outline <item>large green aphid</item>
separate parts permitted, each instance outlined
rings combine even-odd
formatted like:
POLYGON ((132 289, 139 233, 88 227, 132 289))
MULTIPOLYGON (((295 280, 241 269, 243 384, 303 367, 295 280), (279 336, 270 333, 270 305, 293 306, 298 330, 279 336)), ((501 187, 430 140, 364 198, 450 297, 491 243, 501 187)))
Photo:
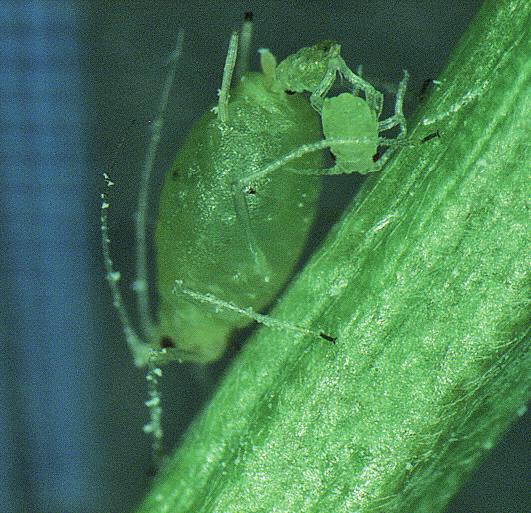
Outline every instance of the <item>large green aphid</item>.
POLYGON ((207 112, 189 132, 171 169, 166 174, 161 194, 155 240, 157 255, 157 282, 159 297, 159 337, 167 342, 171 340, 183 359, 204 362, 218 359, 224 351, 231 331, 249 323, 249 319, 229 311, 217 311, 214 306, 190 301, 189 297, 174 292, 176 278, 182 280, 187 287, 254 310, 260 310, 270 302, 289 276, 300 255, 315 215, 319 184, 319 177, 300 177, 294 171, 322 168, 322 156, 315 152, 288 163, 271 176, 249 186, 254 188, 241 193, 242 198, 235 198, 232 185, 300 146, 320 139, 320 118, 303 96, 272 92, 271 77, 259 72, 244 74, 230 95, 225 114, 226 120, 221 119, 220 106, 217 113, 207 112), (245 212, 239 210, 239 200, 247 203, 248 223, 245 212))
POLYGON ((340 55, 340 45, 328 40, 300 50, 277 65, 275 57, 267 50, 261 50, 261 72, 249 72, 242 66, 237 80, 231 85, 238 47, 238 34, 234 33, 229 47, 218 105, 199 120, 190 131, 164 181, 155 236, 158 302, 158 323, 151 322, 147 291, 145 251, 145 217, 148 182, 162 123, 162 117, 172 79, 167 79, 145 164, 137 217, 137 232, 139 251, 135 287, 144 334, 140 338, 131 327, 118 290, 118 273, 113 272, 108 249, 105 203, 102 218, 104 250, 109 280, 136 365, 149 365, 151 423, 146 427, 161 441, 159 398, 154 386, 161 372, 157 365, 173 360, 206 363, 216 360, 223 354, 232 331, 248 324, 253 319, 281 329, 294 329, 331 340, 331 336, 256 314, 272 301, 292 272, 299 258, 315 215, 321 175, 358 172, 365 173, 379 169, 390 155, 389 150, 375 165, 373 158, 379 145, 396 146, 406 133, 402 106, 407 77, 400 83, 393 116, 379 122, 384 97, 373 86, 351 71, 340 55), (348 90, 333 97, 330 92, 339 74, 348 90), (379 137, 380 132, 397 126, 400 130, 398 137, 389 141, 379 137), (335 167, 324 168, 323 149, 329 149, 335 157, 335 167))
MULTIPOLYGON (((218 359, 223 352, 232 331, 249 323, 250 319, 210 304, 191 302, 189 297, 175 290, 176 279, 183 281, 186 287, 255 310, 260 310, 272 300, 291 273, 300 255, 315 216, 320 174, 366 172, 374 169, 373 159, 378 145, 378 119, 381 107, 381 95, 349 70, 339 54, 341 46, 332 42, 324 42, 301 50, 276 66, 274 57, 266 50, 262 50, 262 72, 245 72, 229 94, 222 88, 216 112, 207 112, 190 131, 165 179, 161 195, 155 240, 157 253, 157 281, 159 297, 159 314, 158 339, 176 349, 180 359, 204 362, 218 359), (366 96, 366 100, 349 92, 330 98, 325 98, 338 72, 366 96), (323 170, 322 152, 312 151, 312 144, 321 139, 321 121, 321 113, 326 143, 336 156, 336 168, 323 170), (311 92, 309 99, 304 96, 302 92, 311 92), (350 140, 349 144, 341 143, 342 139, 350 140)), ((233 69, 229 58, 225 69, 233 69)), ((398 118, 385 123, 394 126, 398 118)))
MULTIPOLYGON (((138 276, 135 283, 145 342, 125 322, 128 339, 138 365, 175 360, 206 363, 218 359, 223 352, 232 331, 249 323, 276 295, 291 273, 300 255, 316 212, 316 202, 320 187, 319 175, 374 171, 380 168, 389 156, 389 151, 375 164, 373 159, 379 145, 397 146, 407 133, 402 108, 407 77, 400 83, 393 116, 379 122, 384 95, 349 69, 340 54, 340 45, 329 40, 300 50, 278 64, 269 50, 260 49, 262 70, 258 72, 243 71, 231 90, 231 83, 238 46, 238 34, 234 33, 229 47, 218 105, 200 119, 190 131, 164 181, 155 236, 159 306, 158 323, 152 323, 149 311, 145 266, 145 216, 147 192, 141 190, 137 215, 138 259, 138 276), (334 96, 329 94, 339 74, 350 90, 334 96), (333 168, 324 168, 322 150, 327 148, 333 153, 336 162, 333 168), (396 139, 388 140, 379 137, 380 132, 396 127, 401 129, 396 139)), ((162 118, 171 82, 168 78, 145 165, 144 180, 146 187, 160 133, 162 118)), ((108 279, 113 285, 119 278, 109 265, 108 279)), ((122 317, 126 314, 118 297, 122 317)))

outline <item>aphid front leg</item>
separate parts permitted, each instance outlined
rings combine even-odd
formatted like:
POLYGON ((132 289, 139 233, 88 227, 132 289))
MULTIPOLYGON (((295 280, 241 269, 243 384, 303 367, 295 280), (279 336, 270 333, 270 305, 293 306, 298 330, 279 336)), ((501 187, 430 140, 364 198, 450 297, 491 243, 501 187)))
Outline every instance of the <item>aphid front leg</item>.
POLYGON ((366 101, 372 111, 376 113, 377 119, 380 115, 383 107, 383 95, 368 82, 353 72, 346 64, 341 56, 337 55, 329 61, 327 72, 318 88, 311 94, 310 101, 315 108, 322 106, 324 98, 332 86, 337 74, 338 74, 351 84, 353 95, 358 95, 359 90, 363 92, 366 101))

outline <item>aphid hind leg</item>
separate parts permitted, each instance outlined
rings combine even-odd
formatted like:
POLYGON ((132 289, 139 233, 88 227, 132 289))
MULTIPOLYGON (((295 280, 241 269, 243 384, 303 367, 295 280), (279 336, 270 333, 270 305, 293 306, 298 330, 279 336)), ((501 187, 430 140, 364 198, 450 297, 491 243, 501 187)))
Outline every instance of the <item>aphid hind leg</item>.
MULTIPOLYGON (((321 330, 313 330, 268 316, 257 313, 251 308, 242 308, 234 304, 218 298, 211 294, 204 294, 187 288, 181 280, 176 280, 173 294, 182 294, 187 296, 194 301, 212 305, 217 308, 227 310, 252 319, 256 322, 264 325, 270 328, 284 331, 293 332, 308 336, 318 337, 335 344, 337 339, 321 330)), ((162 349, 156 357, 160 357, 164 361, 168 353, 162 349)))
MULTIPOLYGON (((136 235, 137 249, 136 276, 134 290, 137 297, 138 312, 140 317, 142 331, 141 335, 137 334, 130 317, 119 286, 120 272, 116 271, 111 257, 108 218, 109 201, 106 191, 102 193, 101 218, 102 249, 107 280, 111 291, 114 307, 118 313, 128 345, 133 357, 136 366, 143 367, 148 364, 148 359, 151 348, 149 341, 154 329, 151 320, 147 288, 146 251, 146 220, 149 178, 151 173, 163 123, 163 119, 178 61, 182 52, 184 32, 180 30, 178 34, 175 48, 170 57, 168 71, 161 96, 157 115, 153 125, 152 134, 142 169, 141 180, 136 216, 136 235)), ((105 182, 107 187, 112 187, 114 183, 108 173, 104 173, 105 182)))
POLYGON ((363 92, 366 100, 370 108, 375 112, 377 117, 381 114, 383 106, 383 95, 378 91, 368 82, 353 72, 346 64, 342 57, 338 56, 329 62, 327 71, 321 82, 315 91, 313 91, 310 97, 310 101, 313 107, 319 112, 321 112, 325 96, 331 88, 338 74, 350 83, 353 89, 353 94, 357 95, 359 91, 363 92))
POLYGON ((378 132, 386 131, 397 126, 399 127, 399 133, 396 139, 399 140, 404 138, 407 133, 407 127, 405 117, 403 112, 403 108, 409 74, 405 69, 404 74, 402 79, 399 84, 395 99, 394 114, 388 118, 378 123, 378 132))
POLYGON ((151 135, 141 171, 140 184, 137 201, 137 209, 135 213, 136 266, 136 277, 133 287, 136 296, 138 312, 145 338, 150 342, 155 335, 156 329, 151 314, 148 285, 147 258, 147 222, 149 191, 149 186, 161 135, 170 94, 176 72, 178 62, 182 53, 184 34, 182 28, 178 33, 176 45, 168 61, 169 65, 160 98, 156 117, 150 126, 151 130, 151 135))
MULTIPOLYGON (((148 188, 162 129, 166 109, 177 66, 182 51, 184 32, 179 30, 175 48, 170 56, 168 70, 159 103, 157 114, 152 124, 152 131, 141 174, 141 181, 135 218, 137 254, 136 267, 136 277, 134 285, 143 337, 138 336, 134 329, 119 286, 120 273, 114 270, 113 262, 111 257, 108 224, 108 213, 109 205, 106 192, 102 193, 101 218, 102 248, 107 279, 112 293, 113 304, 119 315, 129 348, 138 367, 148 366, 147 377, 149 398, 146 402, 150 413, 150 422, 144 427, 144 431, 153 435, 153 457, 158 464, 162 449, 162 438, 160 396, 157 386, 161 371, 152 364, 153 351, 151 346, 156 330, 151 319, 147 282, 146 231, 146 221, 148 205, 148 188)), ((113 183, 109 175, 104 172, 104 177, 107 187, 111 187, 113 183)))

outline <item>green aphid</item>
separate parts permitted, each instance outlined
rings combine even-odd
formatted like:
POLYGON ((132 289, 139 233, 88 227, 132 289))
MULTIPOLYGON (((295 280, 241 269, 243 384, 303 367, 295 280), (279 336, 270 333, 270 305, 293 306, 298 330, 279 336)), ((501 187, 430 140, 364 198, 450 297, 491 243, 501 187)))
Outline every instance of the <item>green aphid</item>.
MULTIPOLYGON (((327 41, 299 51, 276 66, 275 57, 266 50, 261 50, 262 72, 244 72, 230 93, 222 88, 216 112, 207 112, 190 130, 171 168, 166 174, 161 194, 155 239, 157 258, 157 283, 159 298, 159 322, 155 344, 162 342, 163 347, 173 347, 179 359, 200 362, 214 361, 223 354, 232 331, 248 324, 251 319, 217 305, 194 301, 175 288, 177 279, 187 288, 259 312, 272 300, 289 277, 301 254, 316 213, 320 184, 318 175, 356 172, 365 173, 375 169, 373 158, 377 150, 382 95, 369 84, 349 70, 340 55, 340 45, 327 41), (313 144, 321 140, 321 119, 326 142, 337 159, 334 169, 324 169, 322 152, 314 150, 313 144), (326 97, 338 73, 352 85, 356 92, 363 91, 365 99, 350 92, 331 97, 326 97)), ((390 124, 397 125, 402 119, 399 111, 390 124)), ((234 65, 229 58, 225 68, 231 70, 234 65)))
MULTIPOLYGON (((139 274, 136 285, 144 336, 139 338, 126 323, 126 334, 138 365, 155 365, 173 360, 205 363, 217 360, 223 353, 233 331, 255 320, 275 328, 296 330, 332 341, 332 336, 256 314, 273 300, 290 276, 300 256, 316 214, 321 175, 370 172, 379 169, 391 154, 388 150, 375 165, 374 158, 379 145, 397 146, 407 132, 402 111, 407 75, 399 86, 394 115, 379 122, 384 96, 369 83, 350 70, 340 55, 340 45, 329 40, 298 51, 278 64, 270 50, 261 49, 261 72, 248 72, 243 65, 232 89, 231 84, 238 48, 238 33, 233 33, 230 43, 218 105, 202 116, 189 132, 171 168, 166 174, 161 194, 155 236, 158 301, 158 323, 150 322, 145 272, 139 274), (396 139, 388 140, 379 137, 380 132, 397 126, 400 132, 396 139), (347 91, 333 96, 330 92, 339 75, 347 91), (324 168, 324 149, 330 150, 336 161, 332 168, 324 168)), ((145 230, 142 225, 145 202, 140 200, 137 232, 141 256, 145 251, 145 230)), ((107 273, 113 287, 113 273, 107 273)), ((248 48, 240 48, 241 53, 248 54, 248 48)), ((154 128, 162 124, 162 114, 154 128)))
POLYGON ((271 78, 263 73, 244 73, 229 97, 226 123, 219 115, 208 111, 190 130, 171 169, 166 174, 161 194, 155 239, 157 256, 157 282, 159 297, 159 336, 171 338, 184 359, 205 362, 218 359, 224 351, 231 331, 249 323, 249 319, 224 310, 217 312, 214 306, 192 302, 188 297, 173 293, 176 278, 182 280, 187 287, 259 311, 271 301, 290 275, 300 255, 315 217, 320 181, 316 176, 301 177, 296 171, 322 168, 322 155, 314 151, 288 163, 266 177, 250 181, 246 191, 233 191, 233 184, 247 177, 302 145, 319 140, 321 136, 319 116, 303 96, 273 91, 271 78))
MULTIPOLYGON (((300 256, 316 214, 321 175, 370 172, 380 169, 391 154, 389 150, 375 163, 378 146, 398 147, 407 133, 402 108, 408 74, 399 85, 393 116, 380 121, 384 96, 369 83, 351 71, 341 57, 339 44, 328 40, 300 50, 277 65, 275 57, 266 49, 260 50, 262 72, 247 72, 244 58, 233 88, 231 84, 238 48, 238 33, 232 34, 217 106, 202 116, 189 132, 171 168, 166 174, 161 194, 155 236, 158 303, 158 322, 151 321, 146 268, 146 228, 147 190, 175 66, 182 47, 181 32, 171 63, 143 170, 136 219, 138 249, 135 288, 143 332, 140 337, 132 327, 118 285, 120 274, 114 271, 110 254, 107 221, 108 202, 104 193, 102 207, 102 235, 105 266, 115 305, 121 318, 128 343, 138 366, 148 365, 150 422, 143 428, 154 435, 154 453, 159 454, 162 446, 161 409, 157 384, 162 372, 158 365, 171 361, 211 362, 221 358, 233 331, 255 320, 275 329, 290 330, 336 342, 333 336, 257 313, 272 301, 289 278, 300 256), (399 126, 399 134, 394 140, 380 138, 380 132, 399 126), (330 92, 339 75, 347 91, 333 96, 330 92), (336 159, 333 167, 325 168, 323 152, 326 148, 336 159)), ((240 54, 247 55, 252 24, 245 20, 240 54)), ((109 176, 105 175, 108 186, 112 184, 109 176)))

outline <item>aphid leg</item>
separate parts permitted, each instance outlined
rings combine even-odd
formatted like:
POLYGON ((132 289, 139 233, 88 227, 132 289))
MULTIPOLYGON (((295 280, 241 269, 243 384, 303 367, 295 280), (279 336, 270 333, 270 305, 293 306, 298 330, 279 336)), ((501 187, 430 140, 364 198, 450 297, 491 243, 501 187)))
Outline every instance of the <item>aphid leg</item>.
POLYGON ((383 109, 383 94, 377 90, 368 82, 353 72, 349 68, 341 57, 337 57, 336 60, 337 71, 357 90, 363 91, 366 100, 371 110, 375 112, 378 119, 383 109))
POLYGON ((357 94, 360 89, 363 92, 366 100, 370 107, 376 114, 378 118, 383 108, 383 96, 381 92, 374 88, 372 84, 362 78, 363 69, 362 65, 358 66, 360 72, 359 76, 351 71, 342 58, 338 57, 337 66, 337 70, 352 86, 355 93, 352 94, 357 94))
POLYGON ((402 145, 407 134, 407 125, 403 110, 403 105, 409 76, 408 72, 404 69, 404 76, 399 85, 395 100, 395 111, 392 116, 378 123, 378 132, 386 131, 397 126, 399 127, 399 133, 395 139, 380 139, 380 146, 386 144, 388 148, 375 163, 374 171, 380 171, 387 162, 392 156, 395 150, 402 145))
POLYGON ((320 84, 315 91, 313 91, 310 97, 310 101, 313 107, 319 112, 321 112, 324 99, 326 95, 332 86, 338 73, 351 84, 355 95, 361 90, 364 94, 365 98, 371 109, 375 112, 378 118, 381 114, 383 106, 383 95, 368 82, 350 70, 341 56, 338 55, 329 62, 327 71, 320 84))
POLYGON ((336 78, 337 72, 338 71, 334 64, 335 61, 331 61, 329 66, 327 70, 318 87, 311 94, 310 98, 310 102, 312 106, 317 112, 321 113, 324 99, 331 88, 336 78))
MULTIPOLYGON (((394 83, 389 82, 380 78, 372 77, 366 77, 369 82, 374 86, 380 91, 390 95, 396 96, 398 90, 398 86, 394 83)), ((356 67, 356 73, 359 77, 363 78, 363 65, 361 64, 356 67)), ((352 94, 357 94, 357 90, 354 88, 352 94)), ((407 93, 405 96, 405 102, 409 98, 407 93)))
MULTIPOLYGON (((258 272, 263 275, 265 281, 269 281, 269 277, 271 270, 266 258, 260 249, 253 234, 246 195, 244 191, 236 190, 233 183, 233 198, 236 214, 241 222, 248 241, 250 250, 257 265, 258 272)), ((232 75, 236 61, 238 45, 238 35, 235 31, 231 37, 225 64, 221 89, 219 94, 218 111, 219 120, 223 122, 228 122, 228 105, 232 75)), ((240 74, 244 72, 248 66, 249 52, 252 34, 252 13, 245 13, 240 46, 242 53, 242 57, 238 66, 238 70, 240 74)), ((264 68, 264 63, 269 73, 274 79, 274 72, 276 65, 276 59, 265 49, 261 54, 262 67, 264 68), (274 60, 271 62, 270 54, 274 60)))
POLYGON ((244 13, 244 19, 241 30, 239 41, 239 47, 238 51, 239 55, 236 66, 235 75, 235 80, 238 81, 249 68, 250 58, 250 52, 252 40, 253 26, 253 14, 250 10, 244 13))
POLYGON ((163 446, 163 432, 161 420, 162 416, 161 397, 158 385, 159 380, 162 376, 162 370, 158 366, 156 352, 152 351, 149 356, 148 361, 148 371, 146 375, 146 379, 148 387, 148 400, 144 402, 149 411, 149 422, 143 426, 144 433, 152 435, 152 448, 153 462, 156 468, 160 466, 162 458, 163 446))
POLYGON ((231 83, 237 56, 239 36, 237 32, 233 32, 231 37, 225 62, 221 88, 219 91, 219 98, 217 112, 219 120, 223 123, 227 123, 229 118, 228 109, 231 83))
MULTIPOLYGON (((362 79, 363 77, 363 64, 359 64, 356 68, 356 72, 355 73, 358 77, 362 79)), ((352 85, 352 91, 351 91, 354 96, 358 96, 360 91, 362 90, 358 83, 357 85, 352 85)))
POLYGON ((388 118, 378 123, 378 133, 385 131, 398 126, 400 131, 396 139, 399 140, 405 138, 407 131, 406 120, 403 111, 403 107, 409 75, 405 69, 404 71, 404 75, 399 85, 395 100, 395 107, 394 114, 388 118))
MULTIPOLYGON (((102 201, 101 206, 101 222, 102 248, 107 281, 110 288, 113 300, 113 305, 118 313, 129 349, 133 356, 134 362, 136 366, 141 367, 147 364, 148 356, 150 349, 142 340, 138 335, 131 322, 118 284, 121 276, 119 272, 115 271, 110 251, 110 240, 108 230, 108 214, 109 204, 106 192, 101 194, 102 201)), ((114 183, 106 172, 104 177, 107 187, 111 187, 114 183)))
POLYGON ((320 330, 312 330, 267 316, 257 313, 251 308, 242 308, 229 302, 222 300, 211 294, 203 294, 193 290, 186 288, 181 280, 176 280, 173 294, 184 294, 196 301, 212 305, 219 308, 231 311, 243 316, 248 317, 261 324, 273 329, 284 331, 292 331, 297 333, 321 338, 335 344, 337 339, 327 334, 320 330))
MULTIPOLYGON (((335 146, 350 145, 370 142, 370 138, 357 137, 359 138, 343 138, 345 139, 333 138, 326 139, 313 143, 305 144, 298 147, 289 153, 271 163, 259 170, 251 174, 244 179, 238 181, 233 184, 233 192, 242 191, 249 188, 249 184, 257 181, 285 166, 290 162, 296 160, 309 153, 320 151, 335 146)), ((286 170, 299 174, 306 175, 324 175, 345 174, 346 172, 336 167, 328 168, 307 168, 305 169, 286 167, 286 170)), ((386 139, 378 140, 384 145, 388 145, 386 139)))
MULTIPOLYGON (((141 181, 135 218, 137 251, 136 270, 136 279, 133 287, 137 297, 137 305, 143 331, 148 341, 152 339, 155 330, 151 318, 148 295, 147 282, 146 247, 146 220, 148 204, 148 191, 151 174, 160 138, 165 113, 179 58, 181 54, 184 34, 183 30, 179 30, 175 48, 170 56, 168 72, 164 84, 155 120, 152 124, 152 132, 141 173, 141 181)), ((138 336, 132 325, 119 287, 120 273, 114 270, 110 250, 110 241, 108 233, 108 213, 109 205, 106 192, 102 193, 101 218, 102 247, 107 280, 111 290, 114 305, 119 315, 129 348, 138 367, 149 366, 147 375, 149 399, 145 402, 150 412, 150 421, 144 428, 144 432, 153 434, 153 451, 154 459, 158 463, 162 449, 162 439, 160 395, 157 386, 161 371, 155 364, 157 360, 157 352, 138 336)), ((109 175, 104 172, 104 177, 107 187, 114 185, 109 175)))

